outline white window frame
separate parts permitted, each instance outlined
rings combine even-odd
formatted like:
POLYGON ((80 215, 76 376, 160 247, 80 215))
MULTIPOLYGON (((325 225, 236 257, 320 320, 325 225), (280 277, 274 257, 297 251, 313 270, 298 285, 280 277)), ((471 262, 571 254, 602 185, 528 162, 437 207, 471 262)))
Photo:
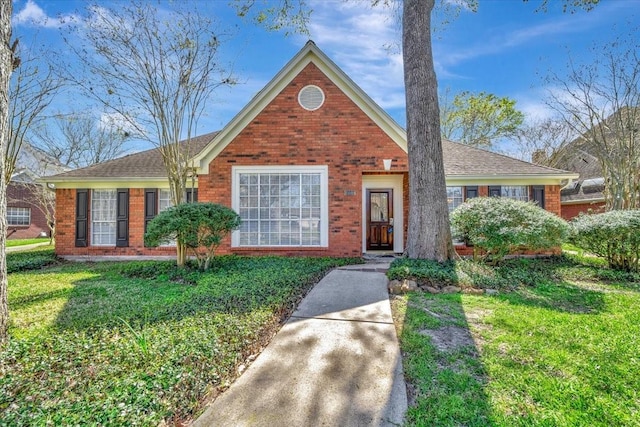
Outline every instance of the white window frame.
POLYGON ((117 213, 117 189, 93 189, 91 192, 90 211, 91 225, 91 246, 107 247, 116 246, 117 213), (110 235, 103 232, 96 234, 97 224, 112 224, 113 233, 112 234, 112 242, 106 243, 97 243, 97 235, 106 236, 110 235), (105 206, 98 206, 103 202, 111 202, 112 206, 108 209, 107 214, 112 214, 112 218, 96 220, 96 212, 105 206), (101 196, 97 198, 97 194, 110 192, 113 197, 107 198, 101 196))
POLYGON ((529 185, 510 185, 506 186, 502 185, 501 188, 501 197, 509 198, 515 200, 525 201, 525 202, 530 200, 529 191, 529 185), (524 197, 520 196, 521 197, 511 195, 509 190, 514 190, 517 189, 524 189, 524 197))
POLYGON ((272 248, 284 247, 301 248, 311 247, 312 248, 324 248, 328 247, 328 233, 329 229, 328 224, 329 215, 328 200, 328 166, 323 165, 319 166, 232 166, 232 207, 236 212, 240 213, 240 174, 293 174, 314 173, 320 175, 320 245, 314 245, 240 245, 240 230, 237 230, 232 233, 232 247, 249 247, 272 248))
POLYGON ((446 186, 447 194, 448 208, 450 213, 456 208, 464 202, 464 187, 460 186, 446 186), (455 195, 454 191, 457 189, 459 192, 459 197, 455 195))
MULTIPOLYGON (((164 211, 173 206, 171 198, 171 193, 170 189, 166 188, 159 188, 158 191, 158 199, 157 212, 158 214, 164 211)), ((178 241, 174 238, 169 240, 161 242, 160 247, 176 247, 178 241)))
POLYGON ((14 227, 27 227, 31 225, 31 209, 27 207, 13 207, 9 206, 7 209, 7 225, 14 227), (10 220, 16 220, 15 223, 10 220), (24 219, 28 220, 24 223, 24 219))

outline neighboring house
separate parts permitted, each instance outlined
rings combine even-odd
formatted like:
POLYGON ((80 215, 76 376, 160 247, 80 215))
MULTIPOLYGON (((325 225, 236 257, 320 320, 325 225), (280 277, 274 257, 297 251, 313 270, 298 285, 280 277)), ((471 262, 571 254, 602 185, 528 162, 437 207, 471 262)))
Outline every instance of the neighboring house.
POLYGON ((563 147, 557 152, 553 154, 553 164, 562 169, 573 171, 579 174, 579 179, 571 183, 561 190, 561 215, 566 220, 570 220, 581 213, 596 212, 603 212, 605 205, 604 192, 604 180, 600 163, 598 157, 594 155, 592 147, 581 137, 563 147))
POLYGON ((50 236, 50 229, 45 212, 49 212, 51 218, 56 218, 53 210, 55 194, 53 189, 47 190, 37 181, 39 177, 70 170, 40 150, 24 142, 16 162, 16 169, 7 186, 7 239, 25 239, 50 236), (50 190, 50 194, 44 192, 50 190))
MULTIPOLYGON (((223 130, 192 139, 193 165, 198 171, 191 198, 230 206, 240 214, 243 224, 219 248, 218 253, 344 256, 360 256, 366 252, 385 251, 404 252, 409 200, 406 132, 312 42, 308 43, 250 102, 223 130)), ((145 248, 143 241, 145 224, 170 204, 167 180, 159 153, 155 149, 47 178, 56 185, 58 214, 56 252, 64 257, 172 255, 176 250, 171 247, 145 248)), ((578 175, 556 169, 543 167, 449 141, 442 141, 450 209, 471 197, 501 195, 526 200, 535 200, 547 210, 560 215, 560 188, 578 175)), ((458 250, 463 254, 468 249, 459 245, 458 250)))
MULTIPOLYGON (((599 154, 599 148, 592 140, 583 135, 563 146, 553 153, 549 159, 543 159, 543 164, 550 164, 558 168, 575 172, 579 174, 579 179, 564 188, 561 192, 562 218, 569 220, 581 213, 600 212, 605 211, 605 180, 599 154)), ((636 125, 628 125, 628 121, 636 122, 640 116, 636 109, 621 108, 604 120, 602 125, 593 129, 592 132, 599 138, 606 136, 607 145, 611 147, 609 152, 616 150, 613 143, 616 137, 616 132, 624 138, 628 138, 629 134, 628 130, 630 126, 635 130, 636 125)))

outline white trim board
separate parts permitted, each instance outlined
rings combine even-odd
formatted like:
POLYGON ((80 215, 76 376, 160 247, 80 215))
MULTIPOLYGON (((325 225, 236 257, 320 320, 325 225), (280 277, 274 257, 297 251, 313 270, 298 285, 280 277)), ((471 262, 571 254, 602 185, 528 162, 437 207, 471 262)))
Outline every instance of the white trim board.
POLYGON ((393 193, 394 231, 394 248, 393 252, 401 254, 404 250, 404 217, 403 194, 403 175, 363 175, 362 180, 362 253, 366 253, 366 234, 367 216, 366 208, 367 204, 366 195, 368 189, 393 189, 393 193))

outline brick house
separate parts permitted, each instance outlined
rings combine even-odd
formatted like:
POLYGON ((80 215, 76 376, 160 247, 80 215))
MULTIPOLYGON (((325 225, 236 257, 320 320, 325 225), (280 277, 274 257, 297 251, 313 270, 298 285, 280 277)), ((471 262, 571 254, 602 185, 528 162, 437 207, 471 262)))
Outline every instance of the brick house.
POLYGON ((42 190, 41 185, 34 182, 29 177, 29 182, 23 178, 24 172, 18 172, 8 184, 6 189, 7 201, 7 239, 27 239, 50 236, 50 228, 46 217, 44 213, 46 208, 40 196, 42 190))
POLYGON ((16 160, 16 168, 7 185, 6 193, 7 199, 7 239, 27 239, 50 236, 51 232, 48 222, 47 215, 51 219, 55 218, 54 203, 54 192, 38 182, 39 177, 71 170, 41 150, 32 146, 28 142, 24 142, 16 160))
MULTIPOLYGON (((365 252, 384 251, 403 252, 406 239, 408 204, 407 144, 405 131, 320 50, 310 41, 250 102, 230 123, 219 132, 199 136, 189 142, 197 175, 187 197, 231 206, 242 218, 242 226, 220 246, 219 253, 343 256, 360 256, 365 252)), ((56 186, 58 215, 56 249, 58 255, 68 257, 174 255, 173 247, 145 248, 143 242, 145 223, 169 205, 168 185, 159 153, 154 149, 47 178, 56 186)), ((577 175, 568 172, 536 165, 449 141, 442 141, 450 209, 471 197, 497 195, 536 201, 548 211, 560 214, 560 188, 577 175)))

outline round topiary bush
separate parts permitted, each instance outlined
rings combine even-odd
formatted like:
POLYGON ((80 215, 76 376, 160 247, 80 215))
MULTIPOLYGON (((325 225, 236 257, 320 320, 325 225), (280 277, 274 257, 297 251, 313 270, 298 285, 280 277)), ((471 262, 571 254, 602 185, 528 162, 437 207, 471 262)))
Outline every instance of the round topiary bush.
POLYGON ((573 244, 587 251, 606 259, 611 268, 628 271, 640 271, 640 210, 627 210, 623 211, 611 211, 598 214, 580 215, 571 222, 571 234, 570 239, 573 244))
POLYGON ((208 203, 183 203, 176 206, 171 207, 159 214, 149 222, 144 236, 145 246, 156 247, 174 239, 185 246, 195 257, 201 270, 207 270, 214 255, 214 251, 221 243, 223 238, 240 226, 240 216, 230 208, 218 204, 208 203))
POLYGON ((451 219, 455 234, 481 251, 474 252, 483 252, 486 260, 493 262, 500 262, 507 254, 520 250, 543 250, 559 247, 567 237, 569 230, 568 224, 564 220, 553 214, 542 209, 532 202, 523 202, 507 198, 495 197, 481 197, 471 199, 461 205, 452 212, 451 219))

